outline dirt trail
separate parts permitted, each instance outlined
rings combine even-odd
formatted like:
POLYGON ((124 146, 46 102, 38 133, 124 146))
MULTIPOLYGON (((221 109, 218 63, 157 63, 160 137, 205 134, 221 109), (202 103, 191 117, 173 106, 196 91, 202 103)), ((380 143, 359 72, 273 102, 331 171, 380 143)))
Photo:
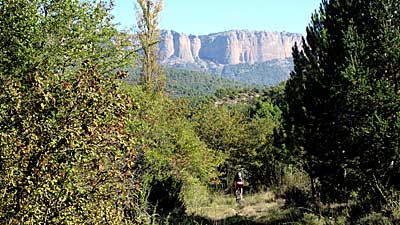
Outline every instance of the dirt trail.
POLYGON ((222 224, 226 225, 235 224, 260 225, 265 224, 279 224, 285 221, 290 221, 292 212, 284 207, 284 199, 275 199, 274 193, 268 192, 249 195, 245 195, 241 206, 238 206, 235 201, 233 196, 229 195, 220 196, 207 206, 198 208, 194 214, 195 215, 200 218, 206 219, 207 223, 201 223, 204 224, 212 224, 217 225, 222 224))

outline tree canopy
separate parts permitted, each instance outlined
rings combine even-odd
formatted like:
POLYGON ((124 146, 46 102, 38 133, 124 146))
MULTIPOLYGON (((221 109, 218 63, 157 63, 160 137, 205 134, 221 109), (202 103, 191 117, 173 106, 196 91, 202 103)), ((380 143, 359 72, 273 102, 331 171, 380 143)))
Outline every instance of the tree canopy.
POLYGON ((399 44, 399 2, 390 0, 380 1, 333 0, 322 2, 320 10, 313 15, 312 20, 307 29, 307 35, 302 44, 302 50, 296 45, 293 52, 295 67, 287 84, 286 91, 287 110, 285 114, 285 127, 289 137, 287 142, 304 160, 304 164, 314 183, 314 187, 318 188, 325 200, 346 199, 352 193, 361 193, 384 197, 379 192, 381 185, 394 185, 399 175, 399 125, 400 119, 398 114, 400 105, 399 92, 399 67, 400 63, 399 44))
POLYGON ((0 2, 0 85, 0 188, 2 195, 0 202, 0 220, 6 224, 97 224, 101 223, 120 224, 130 217, 123 213, 135 208, 134 202, 137 185, 132 179, 133 171, 129 166, 135 159, 136 155, 132 146, 133 138, 125 133, 125 116, 132 103, 120 89, 118 79, 124 74, 115 70, 128 63, 133 53, 125 48, 127 41, 114 29, 109 12, 111 6, 101 2, 94 3, 73 0, 61 1, 27 1, 23 0, 11 1, 0 2))

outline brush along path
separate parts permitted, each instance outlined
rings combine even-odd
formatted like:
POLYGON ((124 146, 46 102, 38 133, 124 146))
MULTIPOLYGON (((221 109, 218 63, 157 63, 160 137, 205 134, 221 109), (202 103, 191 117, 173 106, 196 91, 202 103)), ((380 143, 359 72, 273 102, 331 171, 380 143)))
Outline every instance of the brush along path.
POLYGON ((275 195, 271 192, 262 192, 264 193, 249 194, 245 195, 243 200, 241 206, 237 204, 233 195, 215 195, 212 199, 210 203, 204 206, 193 208, 189 210, 192 215, 206 219, 216 225, 223 224, 229 225, 230 224, 273 224, 279 221, 290 221, 293 212, 289 209, 284 208, 284 199, 275 199, 275 195))

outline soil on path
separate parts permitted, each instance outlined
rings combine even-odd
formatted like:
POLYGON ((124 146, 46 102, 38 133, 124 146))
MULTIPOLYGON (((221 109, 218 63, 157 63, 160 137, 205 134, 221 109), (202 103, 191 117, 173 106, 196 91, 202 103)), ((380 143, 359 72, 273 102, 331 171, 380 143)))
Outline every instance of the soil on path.
POLYGON ((192 212, 192 219, 196 221, 198 224, 229 225, 233 224, 256 225, 282 224, 289 221, 293 221, 296 217, 295 212, 290 209, 285 207, 285 202, 283 199, 275 198, 274 194, 270 192, 266 192, 250 195, 245 195, 240 207, 235 201, 234 197, 231 195, 225 195, 216 197, 209 205, 203 207, 199 207, 192 212))

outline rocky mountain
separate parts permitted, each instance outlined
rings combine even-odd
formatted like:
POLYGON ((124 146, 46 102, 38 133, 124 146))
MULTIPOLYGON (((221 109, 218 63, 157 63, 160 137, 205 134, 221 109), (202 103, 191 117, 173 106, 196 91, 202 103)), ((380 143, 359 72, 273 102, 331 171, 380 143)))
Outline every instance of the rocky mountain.
MULTIPOLYGON (((226 74, 226 71, 233 71, 224 69, 226 66, 239 65, 240 68, 244 64, 246 68, 250 65, 259 64, 269 64, 271 62, 274 66, 281 61, 286 78, 290 70, 286 69, 291 56, 292 48, 295 42, 301 43, 301 34, 282 32, 252 31, 248 30, 234 30, 206 35, 188 35, 164 29, 161 33, 161 41, 159 47, 159 57, 161 65, 196 70, 200 70, 216 74, 227 75, 235 80, 235 77, 240 78, 240 74, 226 74)), ((274 74, 262 74, 262 76, 274 76, 274 74)), ((283 79, 273 79, 277 81, 283 79)), ((247 77, 249 72, 247 68, 247 77)))

